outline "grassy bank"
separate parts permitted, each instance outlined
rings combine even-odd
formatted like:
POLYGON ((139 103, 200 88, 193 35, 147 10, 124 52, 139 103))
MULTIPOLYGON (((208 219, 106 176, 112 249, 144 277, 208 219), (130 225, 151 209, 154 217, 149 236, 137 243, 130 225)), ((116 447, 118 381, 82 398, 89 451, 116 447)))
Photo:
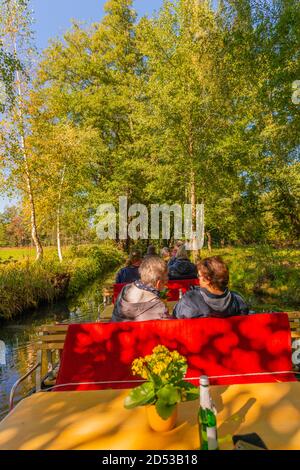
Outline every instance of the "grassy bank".
POLYGON ((75 247, 66 249, 64 253, 64 262, 60 264, 51 249, 46 251, 44 261, 40 263, 35 263, 29 258, 18 261, 4 262, 0 263, 0 319, 10 319, 28 309, 36 307, 42 302, 50 302, 64 296, 72 297, 93 280, 104 275, 118 267, 124 259, 124 254, 113 245, 108 243, 100 245, 75 247))
MULTIPOLYGON (((34 261, 36 256, 36 252, 34 248, 30 247, 19 247, 13 248, 8 247, 4 248, 0 248, 0 263, 4 263, 12 261, 19 261, 28 259, 34 261)), ((44 247, 44 253, 46 258, 52 257, 54 258, 58 250, 54 247, 44 247)))
MULTIPOLYGON (((115 270, 124 260, 124 255, 113 244, 107 244, 69 248, 64 250, 64 262, 60 265, 53 248, 45 249, 45 260, 39 264, 34 263, 34 251, 26 249, 30 253, 30 257, 24 258, 24 249, 11 249, 0 250, 0 318, 10 319, 27 309, 36 307, 40 302, 50 302, 62 296, 74 296, 95 279, 115 270)), ((255 247, 229 248, 213 250, 210 254, 206 249, 201 252, 202 257, 217 255, 221 255, 229 265, 231 278, 230 287, 243 295, 254 310, 264 311, 300 310, 300 250, 293 249, 277 250, 265 246, 255 247)))

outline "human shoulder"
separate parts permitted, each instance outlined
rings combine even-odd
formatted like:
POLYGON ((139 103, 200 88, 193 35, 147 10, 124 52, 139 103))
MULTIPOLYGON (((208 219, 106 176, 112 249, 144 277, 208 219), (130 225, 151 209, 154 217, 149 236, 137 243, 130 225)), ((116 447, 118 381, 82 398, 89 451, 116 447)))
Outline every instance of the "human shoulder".
POLYGON ((242 314, 248 314, 249 312, 249 307, 242 295, 237 292, 233 291, 230 291, 233 297, 238 304, 240 310, 242 314))
POLYGON ((206 312, 204 310, 206 305, 202 296, 201 291, 199 287, 193 286, 182 298, 174 307, 173 316, 180 318, 191 318, 196 317, 205 316, 206 312))
POLYGON ((240 300, 245 303, 246 303, 246 302, 241 294, 235 291, 232 291, 231 289, 230 293, 239 300, 240 300))

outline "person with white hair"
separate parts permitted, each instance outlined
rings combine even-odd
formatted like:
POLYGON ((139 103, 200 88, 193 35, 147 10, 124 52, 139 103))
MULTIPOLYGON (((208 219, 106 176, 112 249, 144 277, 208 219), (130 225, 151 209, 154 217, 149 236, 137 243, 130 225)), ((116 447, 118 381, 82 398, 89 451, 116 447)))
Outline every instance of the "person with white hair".
POLYGON ((162 319, 171 319, 167 307, 160 297, 160 293, 166 286, 168 279, 167 267, 165 262, 158 256, 147 256, 142 262, 139 269, 140 279, 132 284, 125 286, 121 292, 117 300, 113 311, 112 322, 140 321, 144 321, 162 319))

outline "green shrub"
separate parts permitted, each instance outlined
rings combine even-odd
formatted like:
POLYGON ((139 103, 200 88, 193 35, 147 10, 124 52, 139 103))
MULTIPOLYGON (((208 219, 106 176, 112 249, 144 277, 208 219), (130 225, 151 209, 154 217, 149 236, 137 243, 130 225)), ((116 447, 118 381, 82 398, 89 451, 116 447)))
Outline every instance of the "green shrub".
POLYGON ((40 302, 50 302, 62 296, 73 296, 95 279, 117 268, 124 261, 124 254, 111 243, 104 243, 99 245, 75 247, 66 249, 64 255, 64 261, 60 264, 53 252, 46 256, 42 263, 35 263, 30 260, 0 264, 0 318, 9 319, 28 309, 37 307, 40 302))

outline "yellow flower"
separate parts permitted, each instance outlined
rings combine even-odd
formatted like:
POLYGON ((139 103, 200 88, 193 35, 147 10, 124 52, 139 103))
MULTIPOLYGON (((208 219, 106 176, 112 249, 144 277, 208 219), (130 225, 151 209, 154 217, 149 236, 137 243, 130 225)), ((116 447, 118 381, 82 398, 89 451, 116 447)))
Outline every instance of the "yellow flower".
POLYGON ((160 345, 156 346, 153 350, 153 353, 156 354, 164 353, 167 354, 169 353, 169 351, 166 347, 162 345, 160 345))
POLYGON ((132 371, 133 375, 137 375, 141 376, 144 380, 150 379, 152 375, 156 375, 162 379, 164 383, 170 381, 174 375, 178 373, 182 366, 182 365, 186 365, 186 359, 177 352, 179 351, 169 351, 166 347, 162 345, 157 345, 153 350, 151 355, 148 355, 143 358, 141 357, 134 360, 132 364, 132 371))
POLYGON ((137 358, 139 359, 135 359, 132 364, 132 371, 133 375, 142 375, 144 372, 144 367, 145 369, 144 363, 144 359, 142 358, 137 358))

